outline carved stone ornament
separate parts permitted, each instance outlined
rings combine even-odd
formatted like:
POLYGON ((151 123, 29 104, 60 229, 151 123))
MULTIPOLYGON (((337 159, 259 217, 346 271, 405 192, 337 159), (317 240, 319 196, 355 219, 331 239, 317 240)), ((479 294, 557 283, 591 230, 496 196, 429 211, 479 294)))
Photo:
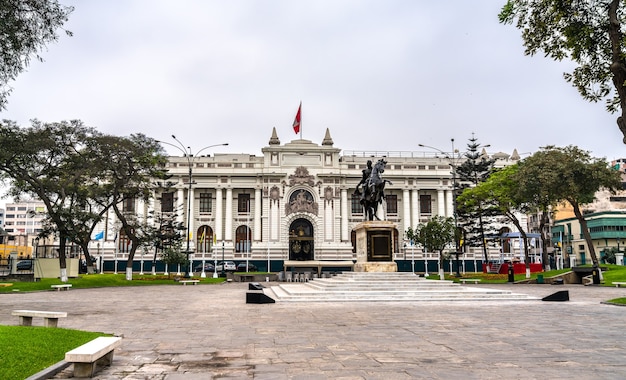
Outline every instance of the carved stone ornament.
POLYGON ((289 202, 285 206, 285 214, 288 215, 298 212, 307 212, 318 216, 318 205, 315 201, 311 193, 305 190, 301 189, 293 193, 290 197, 289 202))
POLYGON ((324 193, 324 197, 326 201, 331 201, 333 198, 333 189, 329 186, 325 188, 324 193))
POLYGON ((279 199, 280 197, 280 191, 278 187, 277 186, 273 186, 270 190, 270 199, 275 201, 279 199))
POLYGON ((289 186, 301 185, 305 185, 314 186, 314 176, 309 174, 308 170, 302 166, 296 168, 294 174, 289 176, 289 186))

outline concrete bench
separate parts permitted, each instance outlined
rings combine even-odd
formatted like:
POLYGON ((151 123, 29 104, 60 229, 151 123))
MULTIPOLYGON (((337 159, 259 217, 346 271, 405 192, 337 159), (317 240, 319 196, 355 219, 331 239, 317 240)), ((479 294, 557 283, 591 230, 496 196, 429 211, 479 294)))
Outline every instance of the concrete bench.
POLYGON ((625 286, 626 286, 626 282, 613 282, 612 284, 616 286, 616 287, 625 286))
POLYGON ((57 327, 59 318, 63 318, 67 317, 67 313, 65 312, 43 311, 27 310, 13 310, 12 315, 20 317, 20 325, 25 326, 32 326, 32 321, 33 317, 39 317, 43 318, 44 322, 44 327, 57 327))
POLYGON ((190 283, 194 285, 195 285, 200 282, 198 281, 200 280, 180 280, 179 282, 186 286, 189 282, 190 283))
POLYGON ((114 350, 121 345, 122 337, 99 337, 70 351, 65 354, 65 361, 74 364, 74 377, 93 377, 99 365, 103 366, 112 364, 114 350))
POLYGON ((51 289, 52 288, 58 291, 63 290, 70 290, 68 289, 72 287, 72 284, 62 284, 58 285, 51 285, 51 289))
POLYGON ((468 282, 474 282, 472 283, 477 284, 482 280, 480 279, 466 279, 463 278, 459 280, 464 284, 466 284, 468 282))

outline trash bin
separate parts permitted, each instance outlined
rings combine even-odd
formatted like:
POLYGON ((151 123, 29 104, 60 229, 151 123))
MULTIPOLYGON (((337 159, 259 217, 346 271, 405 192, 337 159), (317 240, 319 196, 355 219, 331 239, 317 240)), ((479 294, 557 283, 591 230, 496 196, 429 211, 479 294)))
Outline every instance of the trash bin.
POLYGON ((542 274, 538 274, 537 277, 537 284, 544 284, 544 278, 542 274))

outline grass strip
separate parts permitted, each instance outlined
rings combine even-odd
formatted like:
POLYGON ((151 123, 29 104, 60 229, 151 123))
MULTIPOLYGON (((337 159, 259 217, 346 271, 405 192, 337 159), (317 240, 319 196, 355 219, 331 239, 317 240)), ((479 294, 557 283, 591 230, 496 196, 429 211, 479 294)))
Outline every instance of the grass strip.
MULTIPOLYGON (((173 277, 161 275, 153 275, 149 274, 139 275, 133 275, 133 280, 129 281, 125 279, 125 274, 92 274, 88 275, 82 275, 78 277, 69 279, 67 283, 72 285, 71 289, 84 288, 114 287, 125 286, 173 285, 181 286, 173 277)), ((0 287, 0 293, 8 293, 20 291, 26 292, 31 291, 51 290, 51 285, 63 283, 57 278, 44 278, 34 282, 20 282, 18 281, 12 282, 12 286, 8 286, 0 287)), ((225 278, 197 278, 193 278, 200 280, 200 284, 212 284, 225 282, 225 278)))
POLYGON ((7 380, 22 380, 64 359, 65 353, 97 337, 107 335, 107 334, 59 328, 48 328, 36 326, 6 326, 0 325, 0 379, 7 380))

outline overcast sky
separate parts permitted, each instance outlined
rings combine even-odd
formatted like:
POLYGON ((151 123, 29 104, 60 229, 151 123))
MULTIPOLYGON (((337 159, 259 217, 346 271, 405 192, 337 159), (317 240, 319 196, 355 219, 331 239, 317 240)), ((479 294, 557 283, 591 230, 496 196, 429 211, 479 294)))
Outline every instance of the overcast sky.
MULTIPOLYGON (((608 114, 604 105, 585 102, 561 74, 574 66, 568 62, 557 63, 543 56, 525 57, 519 29, 498 23, 497 15, 505 0, 459 0, 437 1, 415 0, 187 0, 175 1, 137 0, 78 1, 60 0, 76 7, 65 27, 74 33, 73 37, 62 36, 43 53, 44 63, 35 61, 14 83, 7 109, 0 116, 26 125, 33 118, 48 122, 79 119, 103 132, 120 135, 140 132, 160 140, 172 142, 172 133, 195 152, 208 145, 228 142, 230 146, 211 149, 208 153, 232 152, 260 155, 262 147, 267 146, 274 126, 282 144, 298 138, 291 126, 301 100, 303 138, 320 144, 328 127, 336 148, 361 151, 420 151, 419 143, 451 151, 451 137, 462 151, 473 132, 481 144, 490 144, 489 153, 502 152, 510 154, 515 148, 523 155, 546 145, 576 145, 608 160, 626 156, 614 115, 608 114)), ((172 155, 180 153, 168 147, 172 155)))

